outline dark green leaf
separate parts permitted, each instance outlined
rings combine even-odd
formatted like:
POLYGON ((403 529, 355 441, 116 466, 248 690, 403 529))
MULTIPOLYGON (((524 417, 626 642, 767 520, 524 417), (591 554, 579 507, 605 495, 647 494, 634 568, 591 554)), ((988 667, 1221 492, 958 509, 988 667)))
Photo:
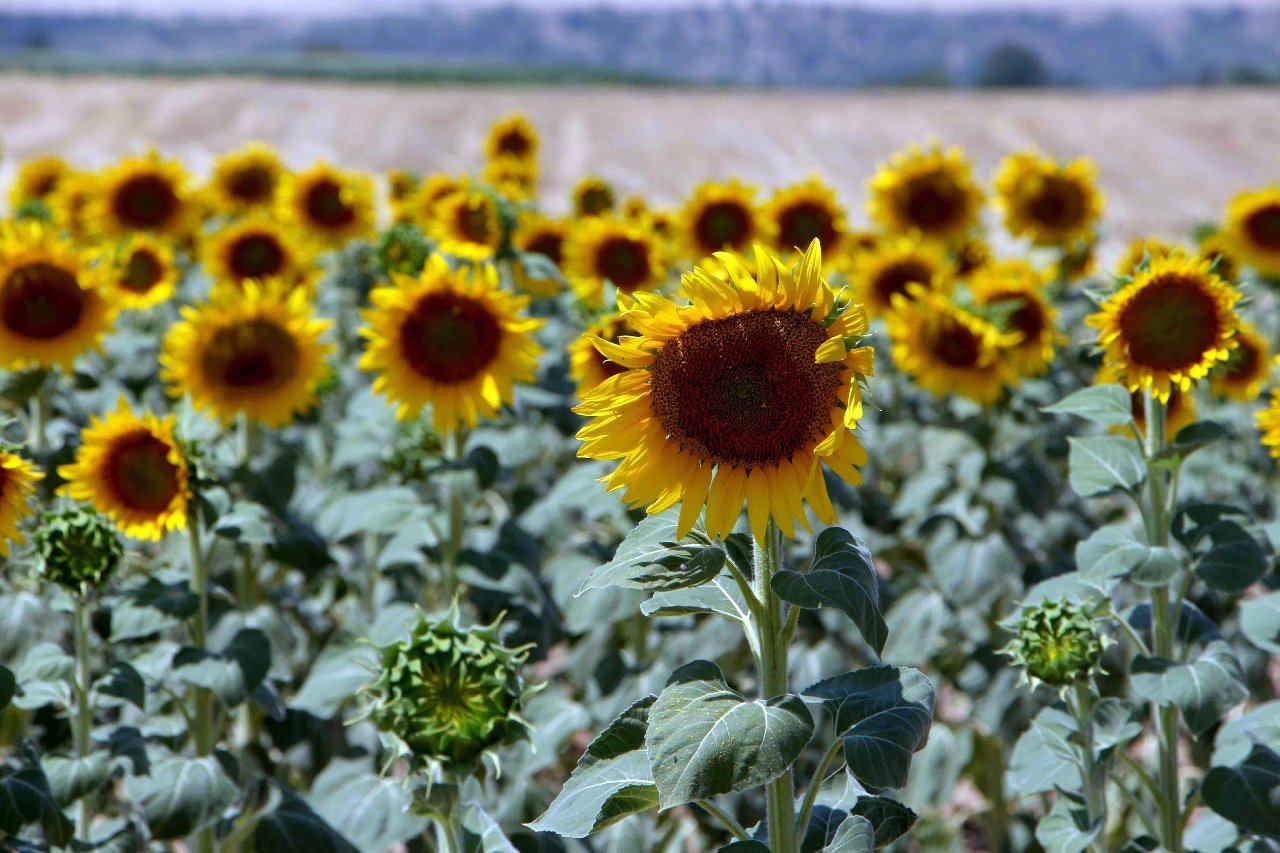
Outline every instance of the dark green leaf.
POLYGON ((119 661, 112 664, 107 674, 95 684, 95 688, 100 694, 114 697, 128 701, 140 709, 145 710, 146 687, 142 677, 132 665, 126 662, 119 661))
POLYGON ((24 762, 22 767, 0 776, 0 830, 16 837, 27 825, 40 824, 46 839, 53 846, 66 846, 73 836, 74 826, 65 816, 56 802, 45 774, 37 762, 32 751, 29 747, 24 752, 24 762))
POLYGON ((241 543, 253 545, 269 545, 274 539, 272 516, 268 509, 260 504, 247 501, 241 501, 232 505, 229 511, 219 517, 212 531, 217 535, 241 543))
POLYGON ((864 796, 859 798, 850 813, 866 818, 874 828, 876 848, 887 846, 910 830, 917 818, 916 813, 903 804, 888 798, 876 796, 864 796))
POLYGON ((879 605, 878 582, 870 553, 862 543, 842 528, 832 527, 822 531, 817 538, 814 561, 806 573, 783 568, 771 580, 772 591, 785 601, 804 608, 834 607, 846 613, 878 655, 882 652, 888 633, 879 605))
POLYGON ((1217 640, 1210 643, 1194 662, 1187 664, 1156 658, 1138 657, 1133 660, 1131 681, 1135 695, 1152 702, 1177 704, 1189 729, 1198 737, 1217 723, 1226 712, 1246 698, 1248 693, 1240 666, 1230 646, 1225 641, 1217 640))
POLYGON ((192 759, 174 756, 157 761, 148 777, 128 777, 125 784, 130 797, 141 810, 154 837, 158 839, 174 839, 183 837, 210 824, 226 809, 238 800, 239 788, 227 775, 221 764, 212 757, 192 759))
POLYGON ((234 706, 244 701, 262 682, 270 668, 271 657, 270 642, 263 632, 254 628, 244 628, 239 631, 228 646, 219 653, 188 647, 181 649, 174 657, 173 670, 176 677, 190 684, 211 689, 227 706, 234 706))
POLYGON ((290 791, 284 791, 282 803, 273 811, 260 819, 254 829, 252 839, 253 849, 264 853, 357 853, 357 849, 324 821, 302 800, 290 791))
POLYGON ((1150 545, 1140 540, 1125 524, 1113 524, 1100 528, 1076 546, 1076 561, 1082 579, 1091 583, 1100 583, 1113 579, 1127 578, 1138 584, 1148 586, 1163 586, 1176 575, 1180 567, 1179 561, 1169 548, 1150 545))
POLYGON ((185 581, 166 582, 154 577, 149 577, 141 584, 123 592, 119 603, 113 608, 111 616, 111 642, 147 637, 176 626, 182 621, 191 618, 198 608, 198 600, 185 581))
POLYGON ((1246 529, 1235 521, 1223 520, 1208 526, 1204 531, 1210 543, 1209 548, 1199 556, 1194 567, 1195 574, 1210 587, 1220 592, 1235 593, 1242 591, 1257 581, 1266 571, 1270 564, 1270 557, 1246 529))
POLYGON ((0 712, 9 705, 15 694, 16 688, 16 678, 13 672, 3 665, 0 665, 0 712))
POLYGON ((1213 767, 1205 777, 1202 789, 1203 802, 1216 812, 1249 832, 1273 838, 1280 838, 1280 755, 1263 744, 1255 744, 1245 761, 1236 767, 1213 767))

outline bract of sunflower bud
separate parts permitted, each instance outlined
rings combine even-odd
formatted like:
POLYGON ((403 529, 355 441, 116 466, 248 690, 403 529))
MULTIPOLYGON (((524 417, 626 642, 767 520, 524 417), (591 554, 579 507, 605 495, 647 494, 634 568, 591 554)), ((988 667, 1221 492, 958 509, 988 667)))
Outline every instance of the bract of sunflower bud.
POLYGON ((109 520, 91 509, 80 505, 70 505, 42 513, 33 538, 41 572, 46 578, 72 591, 79 592, 88 588, 100 588, 117 568, 123 555, 123 546, 115 529, 109 520))
POLYGON ((418 763, 453 771, 474 766, 482 756, 500 746, 527 738, 529 728, 520 715, 525 700, 535 691, 523 680, 521 669, 527 657, 528 647, 508 648, 498 639, 497 622, 487 626, 464 628, 458 626, 456 608, 436 622, 422 614, 405 639, 380 648, 382 663, 380 678, 370 689, 376 700, 367 717, 398 745, 400 752, 418 763))
POLYGON ((1098 621, 1091 606, 1067 600, 1056 601, 1047 600, 1024 607, 1013 626, 1014 638, 1002 651, 1025 669, 1027 679, 1033 683, 1041 682, 1057 687, 1067 686, 1086 679, 1097 670, 1108 640, 1098 632, 1098 621))
POLYGON ((386 231, 375 250, 375 259, 378 270, 385 278, 394 273, 416 276, 421 273, 432 248, 430 243, 418 226, 412 223, 397 223, 386 231))

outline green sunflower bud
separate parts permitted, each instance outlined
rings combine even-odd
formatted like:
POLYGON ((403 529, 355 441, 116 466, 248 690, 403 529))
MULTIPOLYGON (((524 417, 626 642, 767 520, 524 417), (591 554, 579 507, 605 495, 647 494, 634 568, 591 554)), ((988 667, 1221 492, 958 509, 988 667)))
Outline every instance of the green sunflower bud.
POLYGON ((439 436, 433 430, 429 419, 419 418, 412 420, 398 423, 388 458, 385 464, 387 469, 408 480, 421 479, 429 467, 439 463, 442 446, 439 436))
POLYGON ((102 586, 118 566, 123 554, 123 547, 114 527, 107 519, 87 507, 72 505, 43 513, 33 537, 35 549, 40 561, 41 573, 50 580, 73 591, 102 586))
POLYGON ((1013 628, 1015 637, 1002 651, 1026 669, 1029 679, 1055 686, 1066 686, 1085 679, 1096 670, 1107 643, 1099 632, 1092 608, 1073 601, 1047 601, 1025 607, 1013 628))
POLYGON ((377 268, 385 276, 396 273, 416 276, 421 273, 432 248, 420 229, 412 223, 397 223, 385 233, 377 246, 375 255, 377 268))
POLYGON ((487 750, 525 738, 528 726, 519 716, 523 703, 531 692, 521 677, 521 668, 527 656, 527 648, 511 649, 502 645, 496 633, 497 624, 463 630, 455 624, 456 610, 437 622, 421 616, 406 639, 382 648, 382 675, 371 689, 377 700, 368 717, 384 732, 399 742, 405 753, 422 762, 455 769, 473 765, 487 750))

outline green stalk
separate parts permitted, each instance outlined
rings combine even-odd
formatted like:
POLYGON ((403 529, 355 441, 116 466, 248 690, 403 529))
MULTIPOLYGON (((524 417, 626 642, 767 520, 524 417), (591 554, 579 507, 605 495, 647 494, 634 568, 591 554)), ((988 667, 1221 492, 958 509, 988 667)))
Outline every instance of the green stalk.
MULTIPOLYGON (((1183 853, 1180 795, 1178 773, 1178 712, 1175 704, 1153 706, 1158 748, 1158 778, 1161 839, 1163 846, 1172 853, 1183 853)), ((1148 465, 1148 532, 1151 544, 1158 547, 1168 547, 1170 520, 1167 512, 1166 475, 1162 468, 1148 465)), ((1174 659, 1175 620, 1171 610, 1168 589, 1162 585, 1151 589, 1152 652, 1158 658, 1174 659)), ((1166 423, 1167 407, 1149 390, 1145 397, 1146 451, 1149 462, 1157 458, 1166 448, 1166 423)))
MULTIPOLYGON (((443 587, 446 601, 451 601, 456 593, 458 557, 461 551, 464 533, 464 511, 462 500, 453 477, 449 478, 447 488, 447 497, 449 510, 447 539, 442 545, 442 563, 443 587)), ((449 462, 455 462, 461 458, 463 439, 460 429, 455 429, 446 434, 444 445, 444 457, 449 462)))
MULTIPOLYGON (((247 619, 259 603, 258 550, 253 545, 243 544, 239 548, 241 556, 239 570, 236 574, 237 600, 240 611, 247 619)), ((259 449, 261 436, 259 424, 242 412, 238 417, 240 438, 240 466, 247 471, 259 449)), ((258 707, 254 702, 245 701, 238 708, 239 726, 246 749, 260 740, 262 718, 258 707)))
MULTIPOLYGON (((91 678, 89 645, 90 627, 89 609, 82 593, 76 597, 74 636, 76 664, 75 695, 77 704, 75 724, 73 734, 77 757, 82 760, 88 758, 92 751, 91 737, 92 711, 90 702, 91 678)), ((90 792, 79 800, 76 824, 76 839, 89 842, 94 811, 94 793, 90 792)))
MULTIPOLYGON (((782 551, 782 535, 776 524, 770 518, 763 542, 756 540, 754 551, 754 572, 753 583, 756 596, 762 606, 754 625, 758 638, 758 665, 762 697, 768 699, 788 693, 787 648, 781 641, 784 622, 781 611, 781 602, 771 591, 771 578, 779 570, 782 551)), ((793 774, 789 769, 766 787, 770 848, 773 853, 796 853, 798 847, 793 774)))
MULTIPOLYGON (((191 567, 190 588, 198 600, 192 631, 193 644, 201 649, 206 648, 209 623, 209 601, 207 568, 205 564, 201 543, 199 517, 194 513, 189 522, 188 537, 191 567)), ((211 691, 207 688, 197 687, 194 692, 195 710, 193 716, 193 738, 198 758, 211 756, 214 746, 213 717, 213 699, 211 691)), ((215 846, 213 828, 203 828, 197 834, 197 853, 213 853, 215 846)))
POLYGON ((1083 680, 1074 684, 1074 697, 1068 697, 1083 739, 1083 755, 1082 780, 1090 824, 1099 820, 1102 843, 1096 839, 1090 844, 1089 849, 1105 853, 1106 827, 1107 823, 1106 780, 1102 777, 1096 758, 1096 742, 1092 716, 1093 698, 1089 681, 1083 680))
POLYGON ((48 382, 46 377, 41 383, 38 389, 32 397, 28 443, 30 451, 33 455, 38 456, 43 453, 46 447, 46 426, 48 411, 48 404, 46 390, 48 382))

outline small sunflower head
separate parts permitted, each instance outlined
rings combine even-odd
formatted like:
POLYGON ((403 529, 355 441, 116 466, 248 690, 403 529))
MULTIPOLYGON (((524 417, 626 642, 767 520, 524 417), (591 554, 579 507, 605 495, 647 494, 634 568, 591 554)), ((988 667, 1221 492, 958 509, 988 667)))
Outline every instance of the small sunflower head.
POLYGON ((431 247, 421 229, 415 223, 403 222, 393 226, 384 233, 376 249, 375 258, 378 269, 385 278, 394 273, 416 276, 421 273, 431 252, 431 247))
POLYGON ((497 624, 463 629, 456 624, 456 610, 437 622, 421 615, 407 638, 381 648, 382 672, 372 689, 376 699, 369 718, 399 745, 403 753, 424 764, 459 769, 474 765, 487 751, 526 738, 528 727, 518 714, 531 691, 520 674, 528 649, 504 647, 497 636, 497 624))
POLYGON ((1027 677, 1032 683, 1041 682, 1057 687, 1064 687, 1086 679, 1097 670, 1107 642, 1098 629, 1098 622, 1092 608, 1086 604, 1066 600, 1056 601, 1046 600, 1037 604, 1024 607, 1013 628, 1014 638, 1002 651, 1025 669, 1027 677))
POLYGON ((77 592, 87 588, 100 588, 116 570, 123 555, 123 547, 111 521, 89 508, 75 503, 42 514, 33 539, 42 574, 48 579, 66 588, 77 592))

